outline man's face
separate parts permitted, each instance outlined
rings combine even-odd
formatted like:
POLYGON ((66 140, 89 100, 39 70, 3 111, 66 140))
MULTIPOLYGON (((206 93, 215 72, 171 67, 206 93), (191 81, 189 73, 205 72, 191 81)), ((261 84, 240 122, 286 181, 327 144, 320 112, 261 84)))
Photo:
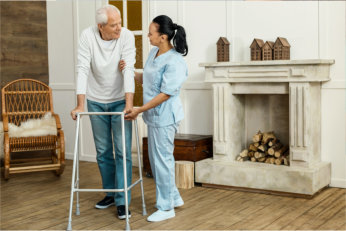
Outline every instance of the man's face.
POLYGON ((121 25, 122 21, 120 16, 118 12, 114 11, 108 11, 107 13, 108 17, 108 21, 106 25, 104 25, 98 24, 98 27, 102 36, 102 39, 106 40, 110 40, 117 39, 120 37, 121 29, 121 25))

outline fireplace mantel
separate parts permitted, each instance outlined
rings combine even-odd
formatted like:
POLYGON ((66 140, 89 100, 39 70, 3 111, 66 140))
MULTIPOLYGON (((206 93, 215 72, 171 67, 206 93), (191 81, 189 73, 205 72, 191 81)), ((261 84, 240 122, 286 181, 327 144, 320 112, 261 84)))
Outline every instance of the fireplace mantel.
MULTIPOLYGON (((201 183, 251 188, 312 195, 330 183, 330 163, 321 162, 321 83, 330 80, 329 73, 334 60, 322 60, 288 60, 266 61, 236 62, 201 63, 200 66, 205 67, 205 81, 212 84, 213 94, 213 158, 200 161, 196 163, 196 181, 201 183), (247 120, 247 113, 252 110, 253 105, 252 101, 268 104, 266 98, 269 94, 271 98, 280 97, 274 101, 285 99, 283 104, 286 108, 278 112, 286 112, 282 121, 288 121, 280 124, 287 125, 287 141, 290 148, 290 166, 278 166, 261 163, 239 162, 234 159, 247 145, 247 132, 249 126, 254 126, 253 122, 247 120)), ((276 111, 272 110, 268 114, 275 115, 276 111)), ((279 101, 275 106, 281 106, 279 101)))
POLYGON ((269 82, 273 83, 288 82, 320 82, 329 81, 329 66, 334 63, 334 60, 323 60, 319 59, 317 60, 286 60, 264 61, 234 62, 201 63, 200 66, 205 68, 205 81, 210 83, 221 82, 227 82, 234 83, 243 82, 264 83, 269 82))

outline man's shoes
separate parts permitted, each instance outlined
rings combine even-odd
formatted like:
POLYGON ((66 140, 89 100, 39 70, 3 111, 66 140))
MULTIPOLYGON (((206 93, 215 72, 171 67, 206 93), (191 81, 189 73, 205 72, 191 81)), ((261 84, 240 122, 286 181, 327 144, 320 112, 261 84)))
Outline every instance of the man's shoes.
POLYGON ((169 219, 175 217, 175 213, 173 208, 172 210, 166 211, 158 210, 147 218, 147 221, 152 222, 157 222, 169 219))
MULTIPOLYGON (((117 205, 118 218, 121 219, 126 219, 126 216, 125 205, 119 205, 118 207, 117 205)), ((128 212, 128 218, 131 218, 131 213, 129 209, 128 212)))
POLYGON ((175 208, 180 207, 184 205, 184 202, 181 197, 179 199, 175 200, 174 201, 174 206, 175 208))
POLYGON ((103 200, 99 201, 95 206, 95 208, 100 209, 104 209, 109 207, 115 204, 114 201, 114 197, 112 196, 106 196, 103 200))

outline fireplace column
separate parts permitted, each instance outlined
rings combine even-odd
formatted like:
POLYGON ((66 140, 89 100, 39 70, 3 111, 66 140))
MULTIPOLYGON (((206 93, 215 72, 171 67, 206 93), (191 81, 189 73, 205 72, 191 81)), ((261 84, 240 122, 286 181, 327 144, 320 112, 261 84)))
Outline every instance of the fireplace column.
POLYGON ((290 135, 290 146, 291 166, 310 167, 316 163, 320 162, 321 131, 320 127, 321 115, 321 108, 320 104, 321 100, 320 89, 320 83, 295 83, 291 82, 289 85, 289 93, 290 129, 289 133, 290 135))
POLYGON ((239 153, 244 145, 244 134, 245 128, 244 117, 244 100, 242 97, 232 94, 231 89, 231 83, 218 83, 213 85, 213 121, 214 125, 213 148, 213 159, 218 160, 224 159, 230 161, 235 161, 231 153, 239 153))

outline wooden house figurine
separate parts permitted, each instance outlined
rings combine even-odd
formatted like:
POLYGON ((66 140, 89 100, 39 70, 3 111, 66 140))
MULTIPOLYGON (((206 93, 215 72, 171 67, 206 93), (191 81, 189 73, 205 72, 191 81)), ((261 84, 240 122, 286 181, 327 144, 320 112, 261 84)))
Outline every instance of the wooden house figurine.
POLYGON ((251 60, 254 61, 258 60, 262 60, 262 48, 264 44, 263 40, 259 39, 257 39, 255 38, 250 46, 251 52, 251 60))
POLYGON ((262 48, 262 60, 273 60, 273 54, 274 42, 270 41, 266 41, 266 44, 265 42, 262 48))
POLYGON ((229 46, 230 44, 226 37, 220 37, 218 41, 217 42, 217 62, 228 62, 229 60, 229 46))
POLYGON ((274 45, 274 60, 289 60, 290 58, 290 45, 287 40, 286 38, 278 37, 275 42, 274 45))

